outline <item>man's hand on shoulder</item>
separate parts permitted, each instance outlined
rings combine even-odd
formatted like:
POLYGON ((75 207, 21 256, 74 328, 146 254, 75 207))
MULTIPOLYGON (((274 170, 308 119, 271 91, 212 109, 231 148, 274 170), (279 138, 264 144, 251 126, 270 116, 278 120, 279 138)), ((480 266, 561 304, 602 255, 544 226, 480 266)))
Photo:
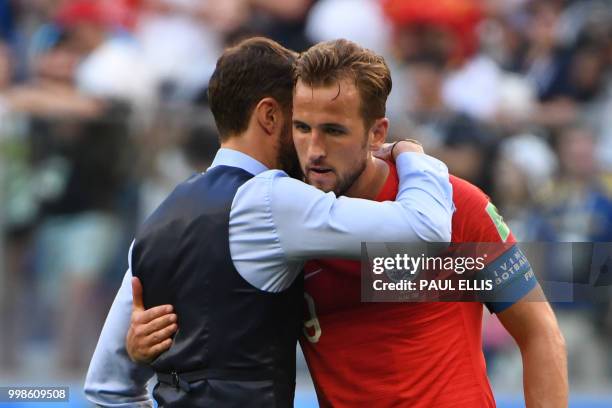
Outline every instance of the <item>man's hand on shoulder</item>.
POLYGON ((422 146, 418 141, 411 139, 407 139, 395 142, 383 144, 381 148, 373 152, 373 155, 378 158, 384 160, 395 160, 399 154, 409 152, 420 153, 424 153, 424 150, 422 146))
POLYGON ((143 302, 142 286, 138 278, 132 277, 133 305, 130 326, 126 338, 126 349, 130 358, 135 362, 140 363, 149 363, 172 346, 172 336, 178 328, 177 323, 177 315, 173 313, 173 309, 171 305, 164 305, 158 306, 145 310, 143 302))

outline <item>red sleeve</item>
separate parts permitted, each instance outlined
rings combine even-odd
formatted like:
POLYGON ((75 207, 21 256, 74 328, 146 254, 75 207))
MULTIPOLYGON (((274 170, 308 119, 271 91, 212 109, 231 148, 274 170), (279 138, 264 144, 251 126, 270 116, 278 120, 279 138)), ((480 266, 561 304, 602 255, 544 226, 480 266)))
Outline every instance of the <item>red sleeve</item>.
POLYGON ((463 180, 451 177, 456 211, 453 220, 453 241, 459 243, 477 243, 475 247, 470 245, 461 249, 475 257, 486 254, 486 267, 482 272, 482 279, 487 279, 493 282, 493 291, 484 293, 482 301, 492 313, 498 313, 508 308, 521 299, 537 285, 537 281, 527 259, 516 244, 515 238, 499 213, 486 194, 475 186, 463 180))
POLYGON ((464 180, 455 177, 451 177, 451 181, 454 189, 453 193, 456 210, 453 220, 453 242, 499 242, 512 243, 516 242, 515 238, 494 205, 490 201, 489 197, 480 189, 464 180))

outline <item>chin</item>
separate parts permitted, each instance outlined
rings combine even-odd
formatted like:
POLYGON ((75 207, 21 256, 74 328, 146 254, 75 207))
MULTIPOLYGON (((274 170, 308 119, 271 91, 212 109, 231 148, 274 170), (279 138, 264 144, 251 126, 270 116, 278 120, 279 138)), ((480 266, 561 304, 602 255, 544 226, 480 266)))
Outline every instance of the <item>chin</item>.
POLYGON ((316 187, 326 193, 333 192, 335 192, 337 186, 335 185, 325 185, 316 187))
POLYGON ((310 180, 306 180, 308 184, 326 193, 335 191, 334 190, 334 186, 330 186, 315 182, 314 182, 310 180))

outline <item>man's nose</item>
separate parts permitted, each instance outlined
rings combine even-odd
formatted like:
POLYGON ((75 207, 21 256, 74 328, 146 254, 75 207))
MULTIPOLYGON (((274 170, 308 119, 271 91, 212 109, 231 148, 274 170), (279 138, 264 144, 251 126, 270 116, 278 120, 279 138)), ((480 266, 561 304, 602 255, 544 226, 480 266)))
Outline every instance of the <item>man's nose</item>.
POLYGON ((309 146, 309 152, 308 150, 310 160, 315 160, 323 158, 326 156, 325 137, 322 133, 316 130, 313 130, 312 133, 309 146))

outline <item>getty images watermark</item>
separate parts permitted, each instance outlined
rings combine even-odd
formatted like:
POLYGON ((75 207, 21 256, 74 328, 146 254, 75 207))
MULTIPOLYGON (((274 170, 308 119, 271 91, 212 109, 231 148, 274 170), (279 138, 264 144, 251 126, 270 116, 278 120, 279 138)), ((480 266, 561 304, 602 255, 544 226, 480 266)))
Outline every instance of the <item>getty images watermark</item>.
MULTIPOLYGON (((402 276, 410 275, 413 279, 417 273, 421 271, 421 276, 425 276, 425 272, 435 273, 439 271, 451 271, 458 275, 462 275, 467 272, 475 273, 483 271, 486 266, 485 262, 488 256, 487 254, 476 257, 428 256, 422 254, 416 257, 405 254, 396 254, 392 257, 373 257, 372 274, 380 275, 392 273, 397 274, 399 270, 402 276)), ((381 275, 380 279, 374 279, 372 288, 376 291, 393 290, 444 290, 451 291, 460 290, 467 291, 471 290, 480 291, 493 290, 493 279, 487 279, 482 280, 468 279, 421 279, 417 281, 408 279, 402 279, 386 282, 381 275)))
POLYGON ((438 243, 418 244, 396 243, 362 243, 361 295, 363 301, 403 301, 412 302, 445 301, 515 302, 537 286, 541 287, 545 296, 532 299, 559 302, 570 302, 582 300, 597 301, 610 301, 612 292, 612 243, 520 243, 500 242, 496 243, 438 243))

